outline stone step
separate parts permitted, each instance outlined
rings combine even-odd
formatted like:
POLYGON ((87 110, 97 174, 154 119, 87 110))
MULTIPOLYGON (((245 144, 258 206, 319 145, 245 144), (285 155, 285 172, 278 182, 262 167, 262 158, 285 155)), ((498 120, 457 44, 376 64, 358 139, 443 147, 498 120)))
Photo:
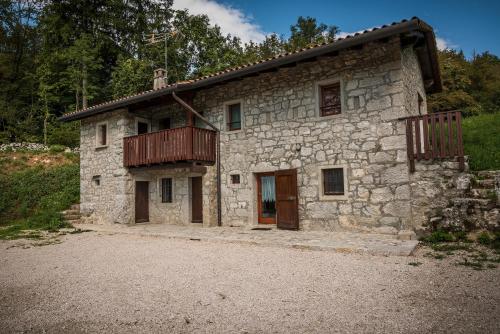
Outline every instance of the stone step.
POLYGON ((456 207, 474 207, 482 209, 489 210, 493 209, 496 205, 495 201, 491 200, 492 199, 476 198, 455 198, 451 200, 452 204, 456 207))
POLYGON ((71 220, 66 220, 66 222, 72 225, 75 224, 80 224, 81 222, 81 220, 79 219, 73 219, 71 220))
POLYGON ((75 204, 71 205, 70 209, 73 210, 80 211, 80 204, 75 204))
POLYGON ((472 188, 479 189, 477 188, 495 189, 496 181, 493 179, 481 179, 479 180, 475 180, 473 184, 472 188))
POLYGON ((79 215, 80 213, 80 211, 79 210, 69 209, 61 212, 63 215, 79 215))
POLYGON ((480 178, 487 179, 495 179, 496 177, 500 177, 500 171, 490 170, 488 171, 481 171, 477 172, 477 174, 480 178))
POLYGON ((78 219, 79 219, 82 217, 78 214, 75 214, 71 215, 63 215, 64 220, 68 221, 78 219))

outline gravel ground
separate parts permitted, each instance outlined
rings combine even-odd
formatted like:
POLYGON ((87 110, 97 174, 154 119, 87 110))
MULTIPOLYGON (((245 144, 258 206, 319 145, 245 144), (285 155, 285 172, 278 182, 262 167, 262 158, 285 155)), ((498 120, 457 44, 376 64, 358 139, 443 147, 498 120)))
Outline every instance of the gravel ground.
POLYGON ((46 332, 69 333, 92 332, 121 333, 135 332, 268 333, 352 332, 417 333, 440 332, 459 333, 500 333, 500 268, 478 271, 455 265, 449 261, 423 257, 420 250, 415 257, 386 257, 244 245, 168 239, 119 234, 111 235, 92 232, 61 237, 63 243, 32 248, 14 247, 15 241, 0 241, 0 332, 46 332), (411 266, 409 262, 422 262, 420 266, 411 266))

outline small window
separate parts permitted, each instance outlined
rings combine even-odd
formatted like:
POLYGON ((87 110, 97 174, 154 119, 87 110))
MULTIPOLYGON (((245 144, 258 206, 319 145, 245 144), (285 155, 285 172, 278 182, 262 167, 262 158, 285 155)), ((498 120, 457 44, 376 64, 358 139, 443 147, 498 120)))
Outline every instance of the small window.
POLYGON ((423 102, 424 102, 422 97, 418 92, 418 109, 419 115, 421 115, 425 114, 424 108, 423 107, 423 102))
POLYGON ((149 124, 145 122, 138 121, 137 124, 137 133, 138 135, 148 133, 149 131, 149 124))
POLYGON ((234 174, 232 175, 231 176, 231 180, 232 184, 240 184, 240 175, 238 174, 234 174))
POLYGON ((172 203, 172 179, 170 178, 162 178, 161 181, 161 195, 162 203, 172 203))
POLYGON ((92 179, 94 185, 96 186, 100 186, 101 182, 101 176, 99 175, 95 176, 93 176, 92 179))
POLYGON ((235 103, 237 104, 232 104, 227 106, 227 127, 229 131, 240 130, 241 128, 241 104, 239 103, 235 103))
POLYGON ((96 129, 97 141, 97 145, 98 147, 102 147, 107 146, 107 142, 108 138, 107 133, 107 124, 105 123, 101 123, 99 124, 98 124, 96 129))
POLYGON ((159 119, 159 130, 162 130, 171 129, 171 122, 170 118, 161 118, 163 119, 159 119))
POLYGON ((345 192, 344 187, 344 172, 343 168, 332 168, 328 169, 322 169, 323 176, 322 174, 323 180, 323 195, 344 195, 345 192))
POLYGON ((320 115, 325 116, 336 115, 341 113, 341 94, 340 83, 331 84, 320 86, 320 115))

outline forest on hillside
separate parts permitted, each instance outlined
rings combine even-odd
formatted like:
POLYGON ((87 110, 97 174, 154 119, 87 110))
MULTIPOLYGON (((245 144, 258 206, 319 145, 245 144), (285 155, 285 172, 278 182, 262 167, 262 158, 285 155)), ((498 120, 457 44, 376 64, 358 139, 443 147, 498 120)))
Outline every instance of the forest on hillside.
MULTIPOLYGON (((151 88, 153 69, 164 66, 164 43, 149 44, 150 36, 168 32, 169 81, 173 82, 208 74, 229 67, 255 61, 324 41, 332 41, 340 30, 337 26, 317 22, 315 18, 301 17, 291 24, 289 36, 269 35, 260 43, 244 43, 237 37, 223 34, 218 26, 212 25, 206 15, 191 15, 188 11, 172 9, 172 0, 157 1, 149 0, 60 0, 56 1, 42 0, 20 1, 0 0, 0 143, 25 141, 78 146, 79 135, 77 122, 62 124, 56 120, 62 114, 114 98, 151 88)), ((465 116, 500 112, 500 61, 498 56, 489 53, 475 54, 468 60, 460 50, 446 50, 439 53, 444 85, 444 91, 429 97, 431 111, 462 110, 465 116)))

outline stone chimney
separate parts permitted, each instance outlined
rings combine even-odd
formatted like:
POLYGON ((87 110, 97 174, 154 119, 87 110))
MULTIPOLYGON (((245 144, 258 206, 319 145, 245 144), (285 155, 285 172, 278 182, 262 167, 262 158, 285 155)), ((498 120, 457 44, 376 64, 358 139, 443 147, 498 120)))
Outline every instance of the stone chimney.
POLYGON ((166 83, 166 70, 162 68, 161 68, 154 70, 154 78, 153 89, 155 90, 164 88, 167 84, 166 83))

